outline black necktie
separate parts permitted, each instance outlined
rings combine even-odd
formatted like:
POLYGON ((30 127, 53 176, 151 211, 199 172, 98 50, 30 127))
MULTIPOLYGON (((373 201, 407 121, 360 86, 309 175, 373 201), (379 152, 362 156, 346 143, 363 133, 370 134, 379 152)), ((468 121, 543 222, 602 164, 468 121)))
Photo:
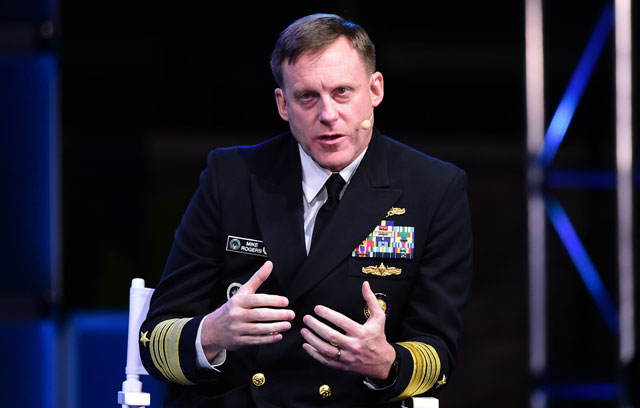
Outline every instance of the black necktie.
POLYGON ((339 173, 333 173, 326 182, 325 185, 328 196, 327 200, 320 209, 316 217, 312 238, 312 242, 311 247, 312 247, 328 223, 339 201, 339 196, 342 189, 346 183, 342 178, 339 173))

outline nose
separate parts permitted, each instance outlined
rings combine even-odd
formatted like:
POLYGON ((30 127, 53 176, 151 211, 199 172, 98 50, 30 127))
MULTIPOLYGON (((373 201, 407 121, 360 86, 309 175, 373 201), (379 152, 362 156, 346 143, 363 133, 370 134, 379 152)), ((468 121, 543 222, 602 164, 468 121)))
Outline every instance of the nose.
POLYGON ((320 108, 319 117, 320 122, 326 125, 331 125, 336 122, 339 116, 337 108, 335 105, 335 102, 330 99, 326 99, 328 100, 323 100, 320 108))

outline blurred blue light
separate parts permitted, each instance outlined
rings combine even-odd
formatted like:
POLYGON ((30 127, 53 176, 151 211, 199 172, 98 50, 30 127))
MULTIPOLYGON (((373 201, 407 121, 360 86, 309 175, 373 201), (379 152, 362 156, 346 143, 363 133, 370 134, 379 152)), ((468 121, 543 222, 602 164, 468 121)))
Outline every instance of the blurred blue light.
POLYGON ((608 327, 612 333, 618 333, 618 313, 602 282, 598 273, 587 253, 563 208, 555 199, 547 197, 545 200, 547 213, 553 225, 587 288, 594 300, 608 327))
POLYGON ((549 125, 544 142, 537 159, 540 164, 546 167, 550 165, 566 133, 586 85, 590 78, 594 68, 613 26, 614 20, 614 12, 612 3, 608 3, 604 8, 568 86, 549 125))
POLYGON ((590 383, 586 384, 566 384, 550 385, 539 388, 551 399, 568 400, 615 400, 619 397, 620 391, 620 386, 616 383, 590 383))
POLYGON ((561 171, 556 170, 552 171, 548 171, 545 177, 545 186, 552 188, 570 188, 599 189, 606 190, 615 189, 616 185, 616 176, 615 172, 609 171, 561 171))

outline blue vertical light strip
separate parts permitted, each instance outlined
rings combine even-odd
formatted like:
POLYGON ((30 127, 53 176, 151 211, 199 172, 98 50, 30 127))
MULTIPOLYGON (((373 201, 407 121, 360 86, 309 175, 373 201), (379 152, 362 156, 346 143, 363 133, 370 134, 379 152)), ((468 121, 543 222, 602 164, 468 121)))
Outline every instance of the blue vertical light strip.
POLYGON ((40 363, 43 375, 41 377, 42 383, 38 391, 40 393, 42 401, 41 408, 54 408, 57 406, 56 401, 57 377, 55 373, 57 363, 56 358, 56 329, 52 320, 48 319, 39 321, 41 349, 40 363))
POLYGON ((547 212, 552 224, 559 236, 587 288, 594 300, 610 331, 616 335, 618 331, 619 319, 617 311, 603 284, 597 271, 560 203, 551 197, 546 197, 545 201, 547 212))
POLYGON ((59 114, 58 105, 59 101, 58 76, 59 61, 57 56, 52 55, 47 61, 48 67, 46 71, 48 76, 49 90, 48 98, 49 102, 49 198, 49 233, 50 267, 49 271, 50 277, 50 285, 53 303, 62 302, 62 278, 61 274, 62 234, 61 216, 62 212, 60 207, 61 199, 61 175, 59 128, 59 114))
POLYGON ((608 3, 603 10, 568 86, 549 125, 543 145, 538 155, 537 160, 542 166, 547 167, 551 164, 570 124, 580 99, 612 29, 614 22, 614 11, 612 3, 608 3))

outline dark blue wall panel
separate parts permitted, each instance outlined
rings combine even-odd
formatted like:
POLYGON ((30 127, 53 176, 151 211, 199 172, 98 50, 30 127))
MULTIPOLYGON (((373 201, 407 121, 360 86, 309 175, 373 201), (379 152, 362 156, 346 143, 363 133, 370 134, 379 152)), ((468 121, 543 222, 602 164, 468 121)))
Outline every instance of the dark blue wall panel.
MULTIPOLYGON (((68 388, 67 393, 68 402, 64 406, 70 408, 112 408, 117 407, 117 392, 122 388, 122 383, 126 378, 125 371, 127 346, 128 312, 93 312, 77 312, 68 321, 67 352, 68 388)), ((161 407, 164 394, 164 385, 148 376, 140 376, 143 383, 143 391, 151 394, 151 407, 161 407)))
POLYGON ((8 407, 35 408, 54 408, 56 399, 55 391, 57 387, 55 369, 54 353, 56 334, 55 326, 49 319, 43 319, 27 323, 0 322, 0 350, 3 350, 3 362, 0 366, 0 378, 2 379, 0 387, 1 401, 0 405, 8 407))
POLYGON ((57 264, 58 214, 57 208, 58 180, 57 114, 56 109, 57 95, 56 84, 57 60, 52 54, 41 53, 27 56, 18 55, 12 56, 0 55, 0 171, 1 219, 3 242, 1 246, 0 292, 19 292, 40 293, 52 289, 54 271, 57 264))

